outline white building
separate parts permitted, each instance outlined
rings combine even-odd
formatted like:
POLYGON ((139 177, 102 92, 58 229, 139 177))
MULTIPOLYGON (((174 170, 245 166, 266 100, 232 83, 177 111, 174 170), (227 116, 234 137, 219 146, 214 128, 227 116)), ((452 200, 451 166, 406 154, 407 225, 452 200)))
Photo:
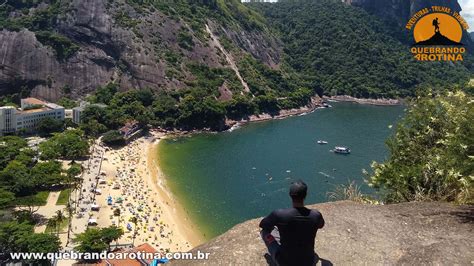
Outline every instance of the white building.
POLYGON ((80 106, 72 108, 72 121, 76 124, 80 124, 82 121, 82 117, 83 113, 87 106, 95 106, 101 108, 105 108, 108 106, 104 104, 91 104, 88 102, 83 101, 83 102, 80 103, 80 106))
POLYGON ((37 127, 40 121, 48 117, 57 120, 63 121, 65 117, 65 111, 64 107, 51 103, 42 101, 35 98, 27 98, 21 100, 21 108, 17 109, 10 106, 0 107, 0 135, 11 133, 21 130, 28 132, 33 132, 37 127))

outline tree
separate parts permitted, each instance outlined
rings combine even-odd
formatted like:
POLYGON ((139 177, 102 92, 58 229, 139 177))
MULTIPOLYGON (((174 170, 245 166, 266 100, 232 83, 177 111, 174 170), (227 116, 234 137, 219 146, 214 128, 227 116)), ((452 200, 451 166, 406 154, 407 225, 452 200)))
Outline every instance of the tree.
POLYGON ((27 197, 27 198, 22 200, 22 206, 18 206, 17 208, 21 211, 24 211, 28 213, 30 217, 34 217, 32 216, 39 210, 39 206, 37 204, 37 200, 32 197, 27 197))
POLYGON ((59 210, 55 213, 57 214, 51 219, 54 219, 56 221, 56 225, 57 235, 59 236, 60 231, 62 223, 63 223, 66 218, 61 210, 59 210))
POLYGON ((4 169, 10 161, 14 160, 22 151, 23 149, 27 147, 27 141, 24 139, 20 137, 14 136, 3 136, 5 137, 0 137, 0 169, 4 169))
POLYGON ((120 220, 121 212, 120 208, 116 208, 115 210, 114 208, 113 214, 118 217, 117 222, 117 226, 120 226, 120 220))
POLYGON ((169 127, 174 127, 175 121, 179 114, 178 105, 178 101, 172 96, 165 92, 160 92, 157 96, 155 101, 153 102, 152 109, 153 114, 155 119, 155 123, 160 126, 169 127))
POLYGON ((96 228, 89 228, 83 233, 77 235, 73 241, 77 244, 74 249, 79 252, 99 253, 110 249, 110 244, 111 242, 119 239, 124 233, 122 229, 115 226, 100 229, 96 228))
POLYGON ((461 203, 474 203, 474 181, 471 176, 474 171, 473 157, 474 153, 474 101, 473 96, 460 91, 441 94, 428 94, 427 96, 419 97, 411 104, 406 115, 399 124, 395 133, 387 142, 391 154, 389 159, 383 163, 373 163, 374 174, 368 179, 369 185, 384 192, 386 200, 392 202, 426 200, 436 200, 455 201, 461 203))
POLYGON ((79 105, 75 101, 71 99, 66 97, 61 97, 63 98, 59 99, 57 103, 67 109, 71 109, 79 105))
POLYGON ((73 240, 77 245, 73 248, 78 252, 87 253, 99 253, 107 250, 108 246, 103 240, 101 230, 97 228, 88 228, 85 232, 77 235, 73 240))
POLYGON ((132 246, 134 246, 134 242, 138 231, 137 232, 137 228, 138 218, 135 216, 132 217, 128 220, 134 224, 134 232, 132 238, 132 246))
POLYGON ((74 210, 71 204, 71 201, 69 200, 66 206, 66 210, 68 214, 68 225, 67 234, 66 247, 69 243, 70 239, 70 235, 72 227, 72 222, 74 210))
POLYGON ((49 228, 57 228, 57 221, 54 216, 52 218, 48 219, 46 226, 49 228))
POLYGON ((35 225, 36 221, 35 220, 34 213, 33 213, 28 210, 21 209, 13 211, 13 216, 18 223, 27 223, 33 225, 35 225))
POLYGON ((235 120, 239 120, 243 118, 245 118, 257 112, 258 107, 257 106, 252 100, 247 97, 241 96, 236 96, 230 101, 225 105, 227 116, 230 118, 235 120))
POLYGON ((31 177, 35 188, 42 188, 47 189, 54 185, 58 185, 64 183, 66 180, 65 176, 62 175, 62 163, 55 161, 49 161, 45 162, 40 162, 35 165, 31 170, 31 177))
POLYGON ((180 115, 176 121, 177 125, 183 128, 191 128, 189 129, 202 128, 219 129, 223 128, 225 117, 225 110, 222 104, 218 102, 212 97, 207 97, 201 101, 195 97, 191 95, 187 95, 179 104, 181 110, 180 115))
POLYGON ((38 234, 33 234, 29 237, 27 239, 26 243, 28 251, 28 252, 39 253, 49 253, 58 252, 61 248, 61 243, 58 237, 50 234, 42 233, 36 233, 38 234))
POLYGON ((23 194, 23 195, 31 193, 32 190, 34 190, 34 183, 31 177, 29 169, 23 164, 14 160, 8 163, 7 167, 0 172, 0 184, 6 189, 17 194, 23 194))
POLYGON ((103 123, 105 122, 106 113, 106 109, 100 106, 96 105, 87 105, 81 115, 81 117, 82 123, 86 123, 92 120, 95 120, 96 122, 103 123))
POLYGON ((120 145, 125 143, 125 140, 123 135, 117 130, 111 130, 113 131, 109 131, 103 135, 102 140, 106 145, 120 145))
POLYGON ((33 232, 33 225, 25 223, 19 223, 15 221, 4 223, 0 223, 0 252, 6 254, 13 252, 26 252, 27 248, 26 241, 33 232))
MULTIPOLYGON (((470 78, 469 54, 461 64, 446 64, 442 62, 433 62, 433 64, 421 64, 414 60, 406 44, 413 42, 405 35, 401 35, 398 23, 389 23, 383 18, 374 17, 363 9, 345 7, 341 1, 330 1, 326 0, 314 1, 279 1, 273 4, 253 3, 249 5, 266 17, 267 21, 281 38, 285 53, 285 64, 291 67, 295 72, 291 79, 303 79, 298 86, 308 87, 317 92, 344 94, 361 97, 383 97, 414 96, 418 87, 428 85, 433 86, 457 84, 464 85, 470 78)), ((288 77, 278 75, 275 70, 267 70, 251 60, 245 58, 238 62, 239 69, 256 96, 262 88, 268 87, 277 90, 281 88, 289 92, 292 84, 287 83, 288 77)), ((283 103, 290 104, 290 100, 283 103)))
POLYGON ((136 90, 137 99, 146 107, 152 105, 152 104, 154 100, 155 96, 152 90, 148 88, 144 88, 146 89, 141 89, 137 91, 136 90))
POLYGON ((99 103, 109 104, 110 101, 118 90, 116 89, 118 88, 117 84, 113 83, 108 83, 105 87, 101 87, 97 89, 95 94, 96 98, 96 101, 99 103))
POLYGON ((86 119, 87 122, 84 122, 80 124, 80 129, 84 131, 86 135, 94 137, 100 136, 99 135, 107 130, 107 127, 103 124, 99 123, 97 120, 93 119, 86 119))
POLYGON ((51 118, 52 117, 48 117, 41 119, 39 123, 38 124, 37 129, 39 133, 44 135, 48 135, 54 132, 59 132, 63 130, 64 126, 64 121, 59 120, 51 118))
POLYGON ((260 112, 266 112, 264 113, 274 114, 278 112, 279 110, 278 101, 275 95, 271 94, 267 94, 269 95, 263 95, 257 96, 255 100, 257 105, 260 112))
POLYGON ((37 152, 32 149, 28 148, 22 148, 20 152, 15 158, 15 160, 23 164, 27 167, 30 168, 34 166, 36 162, 36 158, 38 154, 37 152))
POLYGON ((69 180, 73 181, 74 179, 82 173, 82 167, 80 164, 76 163, 72 163, 70 167, 66 170, 66 174, 69 180))
POLYGON ((109 227, 101 229, 102 238, 104 242, 108 245, 108 249, 110 252, 110 246, 111 242, 116 241, 121 237, 124 233, 122 229, 115 226, 110 226, 112 227, 109 227))
POLYGON ((75 129, 71 129, 60 133, 55 134, 51 139, 40 144, 41 158, 46 159, 55 159, 62 158, 75 160, 76 159, 83 157, 88 154, 89 150, 89 144, 87 140, 84 135, 83 131, 75 129))
MULTIPOLYGON (((38 234, 34 233, 34 225, 26 223, 20 223, 17 221, 10 221, 12 222, 0 223, 0 253, 7 254, 14 252, 43 253, 47 253, 58 252, 60 248, 60 241, 58 237, 48 234, 38 234)), ((23 261, 38 265, 45 265, 46 261, 31 260, 29 261, 23 261)))
POLYGON ((0 188, 0 209, 3 209, 9 206, 15 198, 15 194, 2 188, 0 188))

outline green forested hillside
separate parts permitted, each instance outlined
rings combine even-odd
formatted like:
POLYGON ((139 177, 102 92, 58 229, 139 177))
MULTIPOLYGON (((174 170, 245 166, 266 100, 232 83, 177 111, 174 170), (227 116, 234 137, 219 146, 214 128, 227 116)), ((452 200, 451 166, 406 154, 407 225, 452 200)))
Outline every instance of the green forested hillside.
POLYGON ((343 4, 339 1, 325 0, 314 1, 310 0, 298 1, 283 0, 273 4, 269 3, 252 3, 248 5, 261 12, 283 41, 286 55, 286 62, 299 72, 316 87, 321 87, 326 94, 347 94, 359 97, 395 97, 412 95, 418 86, 453 86, 453 84, 465 84, 470 74, 466 67, 470 63, 430 62, 415 62, 412 57, 408 46, 400 42, 400 28, 379 18, 369 14, 362 9, 343 4))

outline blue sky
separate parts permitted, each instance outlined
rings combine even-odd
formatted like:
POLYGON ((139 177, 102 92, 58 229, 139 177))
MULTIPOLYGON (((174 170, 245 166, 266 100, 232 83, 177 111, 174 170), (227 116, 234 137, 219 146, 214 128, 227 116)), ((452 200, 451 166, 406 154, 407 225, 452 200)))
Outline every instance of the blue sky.
POLYGON ((474 30, 474 0, 459 0, 459 4, 461 5, 462 10, 461 14, 463 17, 468 23, 470 27, 468 30, 469 32, 473 32, 474 30))

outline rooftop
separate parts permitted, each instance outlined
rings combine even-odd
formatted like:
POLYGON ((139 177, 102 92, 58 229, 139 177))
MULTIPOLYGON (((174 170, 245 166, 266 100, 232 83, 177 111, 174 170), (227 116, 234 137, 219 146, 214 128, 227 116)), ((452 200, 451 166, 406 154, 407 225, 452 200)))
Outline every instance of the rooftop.
POLYGON ((46 102, 43 101, 36 98, 35 98, 29 97, 31 98, 26 98, 22 99, 23 102, 29 105, 46 105, 46 102))
POLYGON ((30 98, 32 97, 28 98, 21 99, 21 107, 18 111, 19 113, 24 114, 41 112, 50 110, 61 109, 65 108, 61 106, 56 104, 40 100, 36 98, 30 98))
POLYGON ((136 121, 133 120, 131 121, 126 122, 124 126, 123 127, 119 129, 119 131, 126 135, 130 133, 131 132, 136 131, 138 129, 139 123, 136 121))
POLYGON ((34 113, 46 111, 51 110, 51 108, 45 107, 41 107, 39 108, 24 110, 19 110, 19 113, 24 114, 34 113))

